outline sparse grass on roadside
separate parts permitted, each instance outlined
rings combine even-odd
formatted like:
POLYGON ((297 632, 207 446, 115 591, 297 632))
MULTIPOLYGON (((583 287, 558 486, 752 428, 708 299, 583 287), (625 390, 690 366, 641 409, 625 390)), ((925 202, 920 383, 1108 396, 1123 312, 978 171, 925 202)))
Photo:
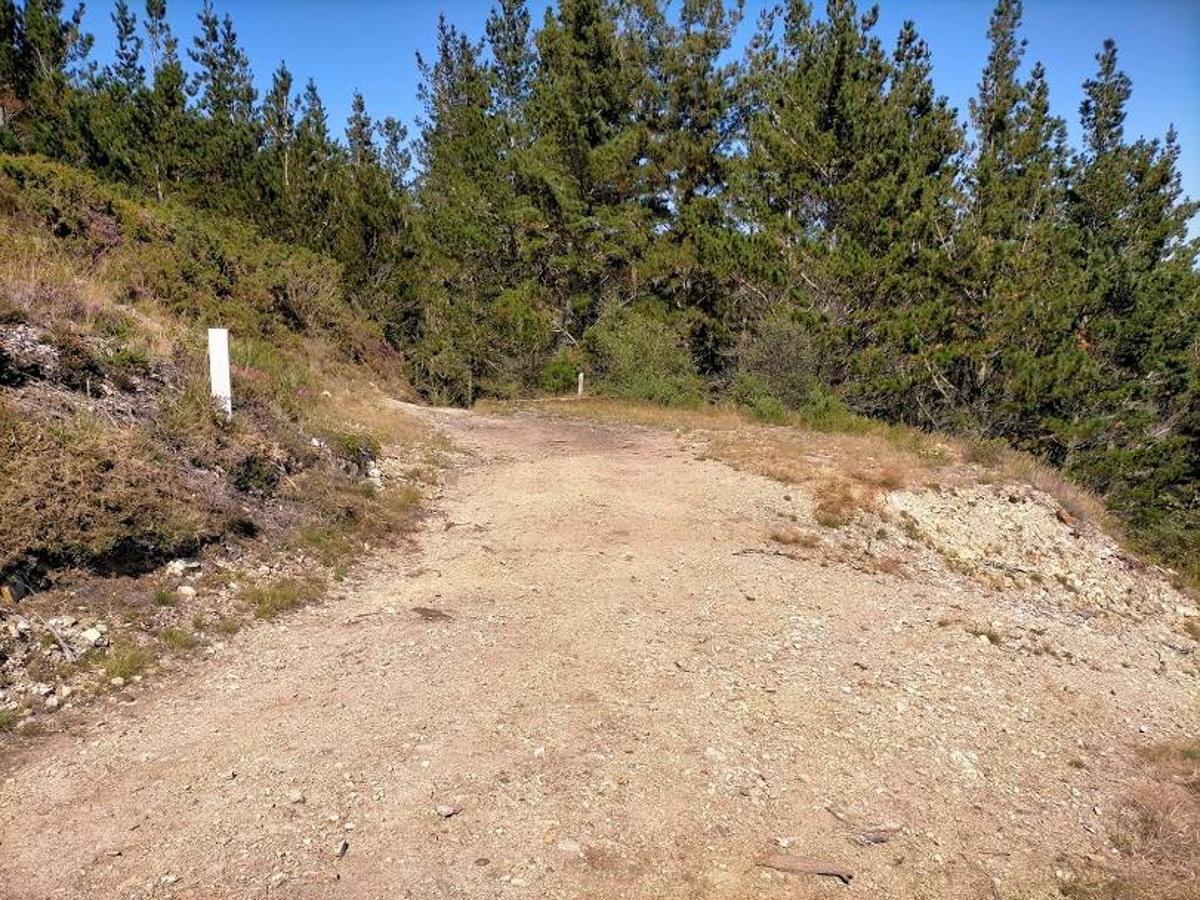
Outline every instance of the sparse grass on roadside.
POLYGON ((158 638, 169 649, 177 652, 189 650, 197 646, 198 641, 195 635, 182 627, 172 626, 160 630, 158 638))
MULTIPOLYGON (((1173 784, 1181 785, 1196 796, 1196 801, 1200 805, 1200 738, 1184 742, 1162 744, 1143 750, 1141 754, 1143 758, 1156 767, 1159 773, 1173 784)), ((1197 849, 1200 857, 1200 848, 1197 849)))
POLYGON ((294 546, 331 567, 342 565, 359 552, 365 544, 408 532, 416 526, 422 494, 416 487, 409 485, 392 485, 379 490, 370 485, 345 478, 324 477, 305 481, 300 489, 306 492, 316 515, 307 522, 297 528, 292 542, 294 546))
POLYGON ((8 708, 0 708, 0 733, 7 733, 14 730, 20 720, 20 714, 16 709, 8 708))
POLYGON ((153 602, 155 606, 162 607, 169 607, 175 605, 178 596, 165 585, 160 585, 154 589, 153 602))
POLYGON ((1200 869, 1200 741, 1194 739, 1185 742, 1159 745, 1142 751, 1145 781, 1112 813, 1106 829, 1117 855, 1103 862, 1094 860, 1075 868, 1073 880, 1062 887, 1062 893, 1072 900, 1194 900, 1197 873, 1200 869))
POLYGON ((228 616, 217 620, 212 627, 217 633, 228 636, 232 636, 241 630, 242 624, 241 620, 232 616, 228 616))
POLYGON ((324 585, 315 579, 286 578, 279 580, 251 587, 242 594, 243 599, 251 606, 256 617, 269 620, 288 610, 294 609, 313 601, 319 596, 324 585))
POLYGON ((108 679, 121 678, 127 680, 142 673, 151 661, 151 656, 148 651, 141 647, 134 645, 123 645, 112 648, 104 659, 103 664, 103 672, 108 679))

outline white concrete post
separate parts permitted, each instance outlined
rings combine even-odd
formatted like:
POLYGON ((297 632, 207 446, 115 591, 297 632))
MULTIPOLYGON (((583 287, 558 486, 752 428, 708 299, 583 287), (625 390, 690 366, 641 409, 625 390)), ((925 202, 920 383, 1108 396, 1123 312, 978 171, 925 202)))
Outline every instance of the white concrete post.
POLYGON ((584 388, 584 374, 581 370, 578 374, 577 396, 582 397, 584 388))
POLYGON ((224 412, 227 420, 232 416, 232 398, 228 334, 228 330, 223 328, 209 328, 208 333, 208 351, 210 366, 211 395, 224 412))

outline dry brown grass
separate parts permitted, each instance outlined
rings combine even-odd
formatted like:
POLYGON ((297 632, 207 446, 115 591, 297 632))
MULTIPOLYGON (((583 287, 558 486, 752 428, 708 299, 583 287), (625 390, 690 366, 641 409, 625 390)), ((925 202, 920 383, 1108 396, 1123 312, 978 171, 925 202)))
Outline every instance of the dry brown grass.
POLYGON ((875 508, 876 492, 866 486, 840 478, 835 478, 818 485, 814 491, 814 501, 813 515, 818 524, 828 528, 841 528, 851 523, 861 514, 875 508))
POLYGON ((406 413, 392 402, 391 396, 379 388, 356 381, 339 380, 328 383, 326 390, 314 400, 308 416, 312 429, 320 433, 356 433, 368 435, 383 446, 404 448, 425 447, 438 444, 439 436, 431 425, 406 413))
POLYGON ((1162 744, 1143 750, 1141 755, 1148 762, 1154 766, 1160 776, 1174 784, 1182 786, 1196 796, 1196 801, 1200 804, 1200 738, 1186 742, 1162 744))
POLYGON ((814 548, 820 544, 820 536, 813 532, 793 527, 773 527, 768 531, 768 536, 771 541, 787 546, 798 546, 808 549, 814 548))
POLYGON ((874 565, 875 571, 880 573, 898 577, 906 577, 908 572, 903 560, 895 556, 886 555, 875 560, 874 565))
POLYGON ((1116 854, 1102 862, 1093 862, 1075 868, 1075 879, 1062 889, 1065 895, 1076 900, 1194 900, 1200 864, 1200 741, 1193 740, 1177 744, 1161 745, 1143 752, 1145 781, 1117 808, 1107 829, 1116 854))
POLYGON ((221 511, 189 491, 177 463, 160 459, 145 434, 134 428, 122 427, 85 415, 48 425, 34 421, 0 402, 0 509, 4 509, 4 527, 0 532, 0 570, 21 565, 24 560, 49 560, 61 564, 120 569, 123 558, 133 552, 142 553, 151 561, 191 552, 221 528, 221 511))
POLYGON ((1100 498, 1073 483, 1057 470, 1027 453, 1011 449, 1000 441, 968 438, 952 438, 947 441, 953 446, 962 462, 980 467, 993 473, 1002 479, 1028 485, 1056 499, 1066 513, 1078 520, 1104 530, 1119 540, 1124 540, 1120 528, 1100 498))

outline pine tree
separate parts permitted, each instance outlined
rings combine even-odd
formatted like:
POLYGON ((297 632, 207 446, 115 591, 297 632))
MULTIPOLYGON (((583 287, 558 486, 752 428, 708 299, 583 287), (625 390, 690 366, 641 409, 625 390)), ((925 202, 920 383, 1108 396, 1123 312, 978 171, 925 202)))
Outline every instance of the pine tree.
POLYGON ((414 320, 411 263, 413 254, 409 197, 403 185, 398 185, 382 167, 375 141, 375 129, 360 92, 355 92, 346 128, 345 164, 337 167, 333 184, 331 252, 343 264, 346 281, 363 306, 382 327, 388 340, 398 346, 412 336, 414 320))
POLYGON ((286 233, 294 240, 317 249, 328 249, 330 241, 331 213, 333 202, 333 185, 338 155, 338 150, 329 133, 327 113, 314 80, 308 79, 300 103, 300 115, 296 129, 293 184, 293 195, 296 199, 286 233))
POLYGON ((495 108, 501 116, 516 124, 528 100, 536 61, 530 38, 531 19, 525 0, 499 0, 499 5, 491 9, 486 25, 487 42, 492 56, 491 66, 495 76, 495 108))
POLYGON ((136 95, 144 86, 145 70, 141 63, 142 41, 137 31, 137 17, 130 9, 126 0, 117 0, 112 16, 117 41, 114 64, 111 69, 111 78, 130 96, 136 95))
POLYGON ((408 131, 406 126, 393 116, 387 116, 378 125, 379 132, 383 145, 380 155, 380 164, 389 177, 395 191, 404 191, 407 185, 412 161, 411 152, 408 147, 408 131))
POLYGON ((423 169, 418 188, 425 296, 420 327, 422 350, 419 362, 424 376, 441 397, 472 403, 480 379, 487 376, 491 306, 506 274, 498 269, 500 224, 496 196, 504 188, 500 152, 503 141, 498 122, 491 114, 493 76, 480 58, 482 47, 443 19, 439 20, 435 59, 417 58, 422 77, 419 93, 423 108, 417 155, 423 169))
MULTIPOLYGON (((63 0, 26 0, 21 10, 19 23, 9 27, 18 37, 16 52, 8 54, 15 63, 13 80, 16 98, 27 112, 22 144, 29 150, 73 161, 81 161, 78 111, 74 105, 73 83, 90 75, 87 58, 93 39, 82 30, 84 7, 79 5, 70 16, 63 18, 63 0)), ((10 16, 5 12, 0 19, 10 16)))
POLYGON ((1071 325, 1074 352, 1087 360, 1090 377, 1073 386, 1073 415, 1066 424, 1073 453, 1064 461, 1073 473, 1109 495, 1120 510, 1159 548, 1177 555, 1185 552, 1184 530, 1200 526, 1200 381, 1200 275, 1196 274, 1197 244, 1187 239, 1187 225, 1200 206, 1183 198, 1178 169, 1178 148, 1173 130, 1163 141, 1141 139, 1127 144, 1124 134, 1125 107, 1132 93, 1130 79, 1118 69, 1116 45, 1109 39, 1097 55, 1098 73, 1085 82, 1080 114, 1085 147, 1074 159, 1068 208, 1078 241, 1083 273, 1071 325))
POLYGON ((271 88, 264 97, 261 113, 263 133, 263 146, 258 159, 263 184, 264 208, 258 218, 267 220, 272 233, 288 236, 292 233, 292 220, 295 214, 292 171, 295 149, 299 98, 293 94, 293 76, 283 61, 273 73, 271 88))
POLYGON ((212 121, 231 124, 247 124, 253 119, 255 92, 248 58, 238 44, 230 15, 218 18, 210 0, 206 0, 198 16, 201 31, 194 39, 189 55, 198 68, 190 90, 197 97, 199 109, 212 121))
POLYGON ((646 130, 634 117, 634 86, 638 73, 630 72, 622 56, 614 8, 604 0, 563 0, 557 11, 549 10, 536 40, 539 63, 530 101, 530 116, 536 136, 528 168, 530 188, 540 213, 542 281, 557 295, 557 331, 564 346, 577 339, 610 299, 626 299, 637 257, 649 237, 648 216, 641 206, 646 130))
POLYGON ((149 168, 155 194, 160 201, 165 198, 169 185, 177 185, 183 176, 186 160, 190 153, 194 129, 186 108, 185 74, 178 56, 178 44, 167 21, 165 0, 146 0, 145 27, 152 65, 152 79, 147 105, 149 168))
POLYGON ((200 194, 196 198, 228 211, 255 211, 260 199, 252 195, 252 164, 259 140, 259 124, 255 116, 256 93, 248 59, 240 46, 230 16, 218 18, 210 0, 206 0, 198 16, 200 28, 189 54, 197 69, 188 90, 197 98, 197 108, 204 118, 195 163, 201 179, 214 189, 200 194))
POLYGON ((1042 442, 1045 421, 1063 415, 1058 385, 1072 378, 1079 362, 1062 356, 1077 272, 1069 265, 1071 237, 1061 228, 1067 159, 1064 122, 1051 114, 1044 68, 1036 63, 1025 82, 1018 78, 1025 45, 1016 35, 1022 19, 1020 0, 999 0, 989 25, 991 48, 976 98, 969 103, 977 144, 968 174, 969 209, 960 238, 966 250, 959 275, 964 290, 957 314, 958 351, 953 368, 941 373, 947 385, 946 397, 960 412, 964 426, 995 434, 1006 433, 1032 450, 1062 455, 1067 449, 1042 442))
POLYGON ((658 92, 647 106, 650 131, 649 154, 657 173, 644 190, 643 203, 651 206, 662 223, 648 252, 642 282, 670 308, 689 315, 693 351, 702 373, 715 374, 728 364, 735 338, 736 312, 731 300, 732 278, 727 266, 726 239, 730 223, 724 197, 737 120, 736 93, 737 65, 722 63, 740 19, 740 10, 728 11, 723 0, 684 0, 675 23, 659 22, 654 36, 646 43, 655 65, 648 67, 649 82, 658 92))
POLYGON ((21 16, 13 0, 0 0, 0 151, 11 152, 18 149, 16 122, 25 105, 21 97, 21 66, 20 43, 21 16))
POLYGON ((378 154, 374 143, 375 127, 366 110, 365 101, 361 92, 355 91, 352 98, 351 112, 346 129, 346 140, 351 166, 359 168, 378 164, 378 154))
POLYGON ((951 327, 956 298, 953 286, 954 237, 962 199, 958 183, 965 138, 955 112, 933 87, 931 53, 912 22, 905 22, 898 36, 892 56, 879 146, 886 149, 881 159, 884 177, 876 178, 869 189, 881 202, 862 224, 875 270, 874 295, 862 323, 870 344, 861 351, 857 365, 859 386, 848 394, 859 408, 877 415, 884 414, 927 427, 938 427, 946 422, 945 398, 936 372, 952 362, 956 350, 951 327))

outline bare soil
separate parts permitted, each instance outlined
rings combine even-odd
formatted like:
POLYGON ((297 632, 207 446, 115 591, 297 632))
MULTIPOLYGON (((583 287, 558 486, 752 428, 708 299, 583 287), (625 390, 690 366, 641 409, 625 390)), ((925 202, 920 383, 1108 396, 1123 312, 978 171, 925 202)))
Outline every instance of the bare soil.
MULTIPOLYGON (((66 732, 24 745, 0 764, 0 895, 7 898, 748 897, 1053 898, 1081 860, 1115 858, 1107 825, 1139 777, 1137 748, 1196 736, 1196 659, 1149 603, 1097 614, 1076 602, 1087 581, 1070 586, 1071 602, 1031 611, 1018 590, 991 590, 960 570, 932 568, 929 552, 869 572, 841 549, 861 536, 814 525, 807 491, 705 457, 698 439, 655 429, 424 410, 463 450, 412 549, 381 552, 327 602, 242 633, 190 674, 152 690, 128 691, 66 732), (784 521, 823 535, 794 545, 770 539, 784 521), (1018 623, 1022 634, 1048 632, 1052 646, 1008 637, 1018 623)), ((930 519, 930 505, 898 503, 918 520, 930 519)))

